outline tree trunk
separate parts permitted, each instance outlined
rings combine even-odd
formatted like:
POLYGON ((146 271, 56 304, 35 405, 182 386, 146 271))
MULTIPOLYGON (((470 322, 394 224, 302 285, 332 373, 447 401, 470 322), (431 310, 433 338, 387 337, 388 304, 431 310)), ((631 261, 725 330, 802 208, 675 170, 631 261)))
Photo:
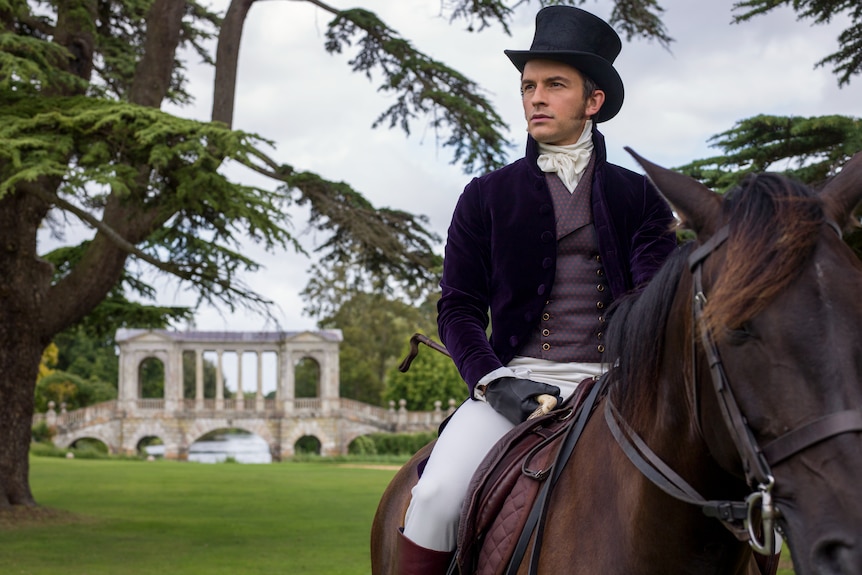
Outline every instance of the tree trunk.
POLYGON ((36 228, 44 215, 45 207, 26 193, 11 193, 0 199, 0 277, 4 278, 0 286, 0 439, 0 508, 15 505, 36 505, 29 486, 28 455, 31 437, 35 385, 42 352, 48 343, 41 332, 40 321, 43 298, 50 283, 51 267, 36 256, 36 228))

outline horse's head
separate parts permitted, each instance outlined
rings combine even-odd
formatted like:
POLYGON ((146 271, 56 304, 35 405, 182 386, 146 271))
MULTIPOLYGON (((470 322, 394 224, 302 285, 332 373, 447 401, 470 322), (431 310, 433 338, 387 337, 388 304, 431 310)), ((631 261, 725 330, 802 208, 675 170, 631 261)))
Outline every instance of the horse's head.
POLYGON ((693 179, 652 164, 630 150, 700 244, 691 260, 694 305, 699 331, 695 376, 703 437, 719 464, 774 500, 781 526, 787 533, 797 574, 862 574, 862 370, 862 264, 839 237, 862 198, 862 152, 856 154, 819 193, 778 174, 752 175, 724 198, 693 179), (731 391, 713 391, 713 381, 731 391))

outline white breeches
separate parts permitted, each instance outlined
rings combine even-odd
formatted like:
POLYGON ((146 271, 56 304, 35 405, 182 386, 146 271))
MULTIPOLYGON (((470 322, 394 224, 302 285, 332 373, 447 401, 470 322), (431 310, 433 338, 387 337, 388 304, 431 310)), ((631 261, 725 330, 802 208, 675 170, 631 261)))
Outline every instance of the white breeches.
MULTIPOLYGON (((419 481, 412 490, 412 498, 405 517, 404 535, 418 545, 438 551, 451 551, 455 549, 461 509, 473 475, 485 456, 499 439, 513 428, 512 424, 484 401, 468 400, 457 409, 440 435, 419 481)), ((526 361, 531 367, 519 366, 517 358, 509 364, 518 377, 560 386, 563 399, 572 394, 580 382, 589 377, 598 377, 603 371, 603 364, 556 364, 552 370, 539 372, 534 361, 526 361), (563 375, 560 365, 568 368, 563 375)))

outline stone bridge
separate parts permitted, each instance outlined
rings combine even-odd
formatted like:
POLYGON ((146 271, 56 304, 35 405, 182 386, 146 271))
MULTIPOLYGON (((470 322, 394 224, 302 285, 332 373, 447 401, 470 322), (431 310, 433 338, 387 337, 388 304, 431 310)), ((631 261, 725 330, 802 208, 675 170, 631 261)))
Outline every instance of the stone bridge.
POLYGON ((118 399, 68 412, 62 406, 58 414, 54 409, 36 416, 34 423, 45 421, 55 432, 53 440, 58 447, 67 447, 84 438, 96 439, 104 443, 111 453, 136 454, 143 443, 157 437, 164 446, 165 458, 186 460, 191 444, 211 432, 223 429, 241 429, 258 435, 268 443, 274 462, 294 456, 297 441, 306 437, 317 438, 321 455, 346 454, 349 444, 359 436, 377 432, 410 432, 434 430, 454 408, 454 400, 444 410, 439 405, 431 412, 408 412, 403 400, 397 409, 392 401, 388 409, 339 397, 338 347, 342 337, 339 330, 291 332, 212 332, 120 329, 115 337, 120 349, 120 373, 118 385, 118 399), (316 397, 296 397, 295 369, 299 362, 310 360, 318 368, 316 397), (154 359, 164 367, 163 397, 142 397, 142 366, 154 359), (204 353, 215 359, 215 397, 207 397, 204 391, 204 353), (224 357, 231 353, 235 365, 235 389, 225 393, 224 357), (264 396, 264 354, 271 354, 274 390, 264 396), (243 390, 243 372, 253 371, 254 391, 243 390))

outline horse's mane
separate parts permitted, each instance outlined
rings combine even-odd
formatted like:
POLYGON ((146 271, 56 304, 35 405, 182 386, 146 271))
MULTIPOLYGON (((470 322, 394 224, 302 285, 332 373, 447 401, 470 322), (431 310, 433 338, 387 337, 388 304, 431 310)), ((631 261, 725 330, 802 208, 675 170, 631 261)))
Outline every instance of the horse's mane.
POLYGON ((616 404, 622 409, 627 404, 639 402, 629 390, 633 388, 647 391, 652 389, 651 383, 658 379, 663 353, 667 325, 672 304, 693 243, 689 242, 682 245, 669 256, 662 267, 643 290, 631 293, 616 301, 610 310, 606 336, 606 354, 616 362, 609 374, 616 404))
POLYGON ((812 252, 818 238, 818 230, 824 221, 822 205, 814 190, 797 181, 777 174, 750 174, 740 185, 729 192, 723 205, 725 214, 730 226, 725 265, 712 290, 705 312, 706 323, 719 338, 724 330, 738 328, 764 309, 773 298, 790 284, 812 252))
MULTIPOLYGON (((815 192, 801 183, 778 174, 766 174, 747 176, 741 184, 726 194, 723 209, 729 230, 723 265, 709 290, 704 319, 719 341, 728 329, 738 328, 764 309, 771 300, 791 283, 813 251, 818 238, 818 229, 824 220, 822 206, 815 192)), ((630 415, 651 395, 662 364, 667 325, 673 300, 694 244, 690 242, 677 249, 643 290, 621 298, 612 307, 607 330, 607 356, 618 363, 612 371, 613 397, 618 406, 630 415)), ((680 357, 680 369, 689 368, 680 357)))

